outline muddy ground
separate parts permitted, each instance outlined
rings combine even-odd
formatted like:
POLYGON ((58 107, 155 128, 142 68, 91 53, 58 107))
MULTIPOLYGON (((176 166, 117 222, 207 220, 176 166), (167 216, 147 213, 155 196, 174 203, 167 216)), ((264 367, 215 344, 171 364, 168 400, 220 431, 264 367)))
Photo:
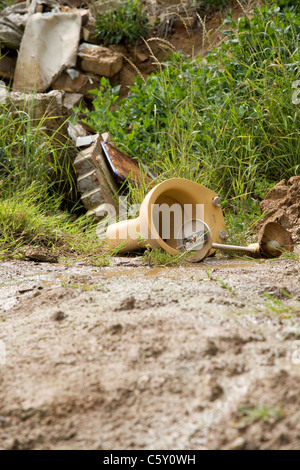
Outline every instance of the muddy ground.
POLYGON ((197 265, 176 268, 148 268, 139 259, 116 258, 110 267, 93 267, 77 262, 55 264, 20 261, 1 262, 0 269, 0 362, 7 362, 0 366, 0 449, 300 449, 300 265, 296 260, 258 261, 210 258, 197 265))

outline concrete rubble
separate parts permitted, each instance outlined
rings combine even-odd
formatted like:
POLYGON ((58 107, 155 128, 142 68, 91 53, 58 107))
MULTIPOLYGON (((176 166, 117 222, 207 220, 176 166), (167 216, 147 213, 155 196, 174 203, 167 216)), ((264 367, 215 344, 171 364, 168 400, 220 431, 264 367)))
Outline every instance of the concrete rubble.
POLYGON ((100 221, 104 216, 111 215, 106 213, 109 203, 112 207, 117 206, 117 201, 113 196, 118 193, 118 186, 110 173, 104 158, 101 147, 101 142, 103 142, 105 136, 96 135, 93 143, 87 147, 81 149, 76 158, 74 164, 78 177, 78 190, 81 195, 81 200, 88 211, 88 215, 93 215, 100 221))
MULTIPOLYGON (((95 17, 116 7, 117 2, 91 2, 90 6, 80 0, 27 0, 27 2, 16 3, 0 11, 0 103, 5 106, 7 111, 14 114, 24 110, 38 124, 43 119, 42 131, 51 134, 58 132, 62 142, 67 140, 68 136, 73 137, 75 126, 70 131, 70 123, 68 129, 68 119, 73 113, 73 108, 81 103, 85 106, 95 97, 89 91, 99 88, 101 77, 118 79, 118 74, 122 72, 123 62, 122 54, 100 44, 96 36, 95 17)), ((100 221, 105 214, 105 202, 115 207, 117 203, 113 196, 118 193, 119 187, 110 172, 102 152, 101 143, 104 139, 100 135, 86 136, 84 132, 78 140, 78 155, 74 163, 78 174, 78 190, 82 197, 82 201, 90 214, 95 214, 100 221)))
POLYGON ((124 65, 122 55, 111 48, 102 46, 96 36, 95 22, 95 14, 105 13, 116 6, 117 2, 93 2, 88 9, 80 0, 33 0, 15 4, 0 11, 0 78, 15 91, 29 93, 42 93, 54 90, 61 90, 67 93, 79 93, 90 102, 93 98, 89 91, 98 87, 102 76, 112 78, 121 72, 124 65))
POLYGON ((117 74, 121 70, 122 66, 123 59, 121 54, 114 52, 104 46, 100 46, 84 43, 79 46, 79 50, 78 55, 81 60, 81 69, 88 72, 110 78, 117 74))
POLYGON ((51 14, 36 13, 30 16, 27 22, 21 44, 14 77, 13 90, 15 91, 30 92, 34 90, 37 92, 45 92, 60 75, 65 69, 76 66, 78 44, 79 44, 81 24, 81 15, 77 12, 72 13, 49 13, 51 14))

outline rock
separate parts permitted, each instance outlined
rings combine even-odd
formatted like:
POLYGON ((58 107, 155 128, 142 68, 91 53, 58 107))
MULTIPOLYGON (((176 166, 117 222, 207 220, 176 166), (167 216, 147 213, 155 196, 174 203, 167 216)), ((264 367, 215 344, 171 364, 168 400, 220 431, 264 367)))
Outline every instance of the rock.
POLYGON ((49 133, 47 134, 57 133, 57 137, 60 136, 61 140, 65 142, 67 134, 67 124, 66 120, 71 113, 74 104, 83 99, 82 95, 67 94, 62 91, 53 90, 47 93, 42 93, 30 94, 18 92, 9 92, 3 87, 4 93, 1 99, 1 87, 0 90, 0 100, 6 105, 8 110, 14 114, 17 114, 20 110, 25 112, 38 124, 42 120, 43 131, 49 133))
POLYGON ((76 147, 85 147, 89 146, 95 142, 96 141, 96 137, 94 136, 84 135, 86 136, 78 136, 76 140, 76 147))
POLYGON ((53 317, 51 317, 53 321, 61 321, 68 317, 67 316, 63 311, 60 310, 56 312, 51 316, 53 317))
POLYGON ((3 82, 1 83, 0 81, 0 104, 4 104, 4 106, 7 102, 8 97, 9 93, 8 89, 3 82))
POLYGON ((149 58, 149 54, 146 54, 142 52, 138 52, 138 50, 135 55, 136 55, 137 60, 142 63, 146 62, 149 58))
POLYGON ((65 93, 63 96, 63 107, 66 111, 71 113, 74 107, 79 105, 80 103, 83 99, 83 95, 79 93, 65 93))
POLYGON ((62 112, 63 100, 64 92, 58 91, 52 91, 48 93, 42 93, 30 94, 18 92, 8 92, 6 100, 6 104, 9 110, 14 111, 24 111, 29 114, 32 119, 40 120, 45 116, 59 116, 62 112))
POLYGON ((10 79, 13 78, 14 73, 17 59, 15 57, 11 57, 7 55, 4 55, 0 57, 0 77, 2 78, 6 78, 10 79))
POLYGON ((99 84, 100 82, 98 77, 91 75, 84 74, 76 69, 71 68, 63 72, 53 84, 52 88, 56 90, 62 90, 68 92, 75 93, 79 93, 83 95, 88 99, 92 99, 95 97, 89 93, 90 90, 99 88, 99 84))
MULTIPOLYGON (((87 131, 81 124, 77 122, 74 124, 72 124, 69 120, 68 125, 68 134, 72 140, 75 145, 77 146, 76 143, 78 138, 85 138, 87 135, 87 131)), ((97 139, 95 139, 91 141, 90 140, 89 145, 95 141, 97 139)), ((79 147, 81 146, 79 145, 78 145, 79 147)))
POLYGON ((114 11, 119 5, 123 5, 121 0, 106 0, 104 3, 103 0, 97 0, 99 1, 92 2, 90 9, 94 16, 100 15, 106 13, 114 11))
POLYGON ((97 35, 96 28, 96 23, 94 18, 90 15, 89 14, 88 20, 86 23, 82 28, 82 32, 81 32, 83 40, 87 43, 98 44, 98 40, 96 36, 97 35))
POLYGON ((120 304, 120 306, 115 308, 115 311, 122 311, 131 310, 135 307, 136 301, 136 300, 132 294, 131 296, 123 300, 120 304))
POLYGON ((108 208, 114 209, 117 205, 116 201, 112 196, 118 192, 118 187, 114 179, 108 169, 102 153, 101 143, 103 140, 102 136, 97 135, 94 143, 88 147, 81 150, 81 151, 76 158, 74 164, 78 177, 78 189, 81 194, 81 198, 84 205, 89 211, 88 214, 96 216, 97 220, 102 220, 105 215, 104 211, 108 208))
POLYGON ((18 49, 20 45, 22 39, 23 33, 23 29, 14 24, 15 23, 8 18, 0 18, 0 47, 7 47, 11 49, 18 49))
POLYGON ((24 30, 28 17, 28 10, 26 2, 22 2, 15 5, 10 6, 4 9, 0 13, 0 48, 5 46, 11 49, 18 49, 20 45, 24 30))
POLYGON ((31 91, 42 92, 46 91, 64 70, 75 66, 77 58, 77 51, 80 37, 81 21, 81 16, 79 12, 65 13, 54 13, 35 13, 29 17, 22 40, 14 78, 13 89, 15 91, 33 92, 31 91))
POLYGON ((227 446, 227 450, 242 450, 245 448, 246 442, 244 438, 242 437, 237 437, 236 439, 227 446))
POLYGON ((44 248, 46 247, 36 246, 26 246, 21 249, 21 253, 27 258, 30 260, 42 262, 57 263, 58 261, 58 255, 57 255, 50 249, 44 248))
POLYGON ((122 66, 123 59, 121 54, 113 51, 105 47, 87 43, 84 43, 79 46, 78 56, 79 56, 81 60, 81 69, 87 72, 90 72, 97 75, 106 77, 111 78, 121 70, 122 66))
POLYGON ((288 182, 284 180, 281 181, 270 190, 265 199, 261 202, 260 207, 262 212, 267 212, 267 216, 262 220, 262 224, 269 222, 277 222, 290 232, 295 243, 300 243, 300 176, 295 176, 290 178, 288 182))

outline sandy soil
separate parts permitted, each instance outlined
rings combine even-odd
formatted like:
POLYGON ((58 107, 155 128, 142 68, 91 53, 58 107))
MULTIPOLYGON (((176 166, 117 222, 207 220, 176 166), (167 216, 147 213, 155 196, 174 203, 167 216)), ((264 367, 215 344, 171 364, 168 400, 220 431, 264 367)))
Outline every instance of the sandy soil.
POLYGON ((20 261, 3 262, 0 267, 0 362, 4 362, 4 347, 6 352, 6 364, 0 365, 0 449, 300 449, 300 325, 300 265, 292 260, 254 262, 237 260, 208 259, 198 265, 175 268, 148 268, 138 259, 116 258, 110 267, 94 267, 75 262, 55 264, 20 261), (277 303, 266 297, 265 293, 277 299, 277 303))

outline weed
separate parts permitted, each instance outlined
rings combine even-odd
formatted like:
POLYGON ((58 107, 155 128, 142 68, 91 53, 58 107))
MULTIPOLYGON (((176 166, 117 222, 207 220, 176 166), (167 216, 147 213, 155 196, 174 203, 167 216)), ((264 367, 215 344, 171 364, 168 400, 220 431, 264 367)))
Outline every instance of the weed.
MULTIPOLYGON (((290 306, 288 305, 284 302, 276 298, 269 294, 270 293, 265 292, 264 295, 267 299, 271 301, 272 302, 266 302, 266 307, 270 310, 277 315, 279 315, 285 318, 289 318, 293 315, 292 314, 296 315, 300 315, 300 304, 296 307, 290 306)), ((281 293, 287 297, 287 298, 292 299, 294 298, 284 289, 282 289, 281 293)))
POLYGON ((190 252, 181 253, 175 256, 169 253, 165 252, 158 248, 152 248, 148 244, 145 251, 143 255, 144 260, 147 262, 148 266, 157 266, 161 267, 168 266, 177 266, 182 265, 187 263, 192 255, 190 252))
POLYGON ((142 0, 124 0, 121 2, 117 2, 105 12, 101 11, 101 4, 99 13, 96 12, 96 27, 97 37, 102 40, 107 44, 118 44, 124 42, 135 43, 140 38, 146 36, 148 29, 148 19, 147 14, 144 8, 142 0))
POLYGON ((248 423, 254 423, 258 421, 268 422, 273 421, 271 422, 277 421, 284 418, 286 415, 285 411, 280 407, 269 407, 258 404, 257 406, 251 407, 243 407, 239 408, 239 411, 242 415, 244 420, 248 423))
POLYGON ((209 280, 217 282, 222 288, 227 290, 231 295, 235 297, 236 295, 232 289, 222 280, 214 276, 213 275, 211 270, 209 269, 207 269, 206 272, 207 275, 209 280))

